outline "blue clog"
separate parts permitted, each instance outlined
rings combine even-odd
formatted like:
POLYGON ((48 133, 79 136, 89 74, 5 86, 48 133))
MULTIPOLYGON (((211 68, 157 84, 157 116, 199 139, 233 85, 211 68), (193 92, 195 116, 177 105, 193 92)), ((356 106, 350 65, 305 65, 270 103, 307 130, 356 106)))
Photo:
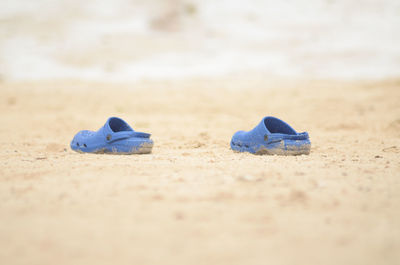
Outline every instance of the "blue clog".
POLYGON ((306 132, 298 133, 289 125, 283 121, 277 118, 268 116, 262 119, 262 120, 255 128, 250 131, 238 131, 233 136, 230 144, 232 150, 242 152, 248 152, 261 155, 263 154, 274 155, 294 155, 309 154, 311 146, 308 133, 306 132))
POLYGON ((70 144, 72 150, 85 153, 101 153, 124 154, 141 154, 150 153, 153 146, 153 142, 150 138, 151 135, 147 133, 139 132, 134 131, 126 122, 119 118, 115 117, 111 117, 107 121, 104 126, 95 132, 86 130, 81 131, 76 134, 70 144))

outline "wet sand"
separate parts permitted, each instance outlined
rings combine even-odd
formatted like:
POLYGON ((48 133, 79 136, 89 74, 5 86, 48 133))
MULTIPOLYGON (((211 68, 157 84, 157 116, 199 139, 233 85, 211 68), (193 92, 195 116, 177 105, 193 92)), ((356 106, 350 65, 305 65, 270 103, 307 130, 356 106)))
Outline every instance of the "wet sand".
POLYGON ((208 80, 194 80, 122 84, 90 83, 69 81, 14 83, 1 83, 0 126, 1 145, 0 158, 0 260, 2 264, 245 264, 397 264, 400 257, 400 80, 373 82, 291 81, 233 78, 208 80), (266 114, 276 116, 288 122, 298 131, 309 131, 312 143, 311 155, 298 157, 262 156, 232 152, 229 148, 230 138, 236 130, 253 128, 266 114), (69 142, 75 133, 82 129, 98 130, 109 116, 118 116, 128 121, 135 130, 150 132, 155 143, 152 154, 126 156, 81 154, 70 151, 69 142))

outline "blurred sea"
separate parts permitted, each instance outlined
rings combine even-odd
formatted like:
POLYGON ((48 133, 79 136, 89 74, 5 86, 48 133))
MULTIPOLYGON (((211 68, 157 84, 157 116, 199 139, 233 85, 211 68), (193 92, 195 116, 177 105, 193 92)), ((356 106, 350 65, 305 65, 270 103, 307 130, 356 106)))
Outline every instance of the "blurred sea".
POLYGON ((102 81, 133 81, 145 79, 171 79, 197 77, 215 77, 229 75, 261 74, 267 76, 289 78, 347 79, 374 79, 400 77, 400 0, 294 0, 290 1, 256 0, 241 1, 237 0, 193 0, 189 1, 171 0, 88 0, 84 1, 72 0, 1 0, 0 5, 0 79, 18 81, 62 79, 72 79, 102 81))

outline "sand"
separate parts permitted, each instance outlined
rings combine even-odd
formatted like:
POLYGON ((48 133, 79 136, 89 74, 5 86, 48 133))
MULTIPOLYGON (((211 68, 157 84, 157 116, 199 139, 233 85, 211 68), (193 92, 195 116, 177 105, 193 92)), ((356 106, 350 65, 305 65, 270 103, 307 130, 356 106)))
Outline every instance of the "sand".
POLYGON ((90 83, 72 81, 0 83, 1 98, 0 131, 1 142, 0 161, 0 264, 252 264, 398 264, 400 256, 400 80, 388 80, 373 82, 294 81, 266 80, 262 78, 232 78, 205 80, 192 80, 122 84, 90 83), (253 128, 265 115, 274 115, 288 122, 299 131, 309 131, 312 143, 311 155, 298 157, 264 156, 232 152, 229 148, 230 138, 236 130, 253 128), (127 156, 80 154, 70 150, 69 143, 75 133, 82 129, 98 130, 109 116, 119 116, 129 122, 136 130, 150 132, 155 143, 152 154, 127 156))

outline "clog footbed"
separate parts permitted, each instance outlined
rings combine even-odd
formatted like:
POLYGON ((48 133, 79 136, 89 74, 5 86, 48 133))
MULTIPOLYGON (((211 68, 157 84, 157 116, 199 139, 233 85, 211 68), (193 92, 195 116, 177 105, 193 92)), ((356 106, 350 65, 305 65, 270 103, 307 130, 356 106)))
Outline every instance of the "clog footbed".
POLYGON ((275 117, 268 116, 263 118, 261 122, 256 127, 250 131, 238 131, 233 136, 230 144, 232 150, 240 152, 247 152, 255 154, 284 155, 294 155, 309 154, 311 146, 308 133, 306 132, 298 133, 289 125, 285 122, 275 117))
POLYGON ((76 134, 70 144, 72 150, 84 153, 101 153, 124 154, 141 154, 150 153, 153 146, 153 142, 150 138, 151 135, 147 133, 139 132, 134 131, 124 120, 116 117, 112 117, 107 120, 104 126, 97 131, 82 130, 76 134))

